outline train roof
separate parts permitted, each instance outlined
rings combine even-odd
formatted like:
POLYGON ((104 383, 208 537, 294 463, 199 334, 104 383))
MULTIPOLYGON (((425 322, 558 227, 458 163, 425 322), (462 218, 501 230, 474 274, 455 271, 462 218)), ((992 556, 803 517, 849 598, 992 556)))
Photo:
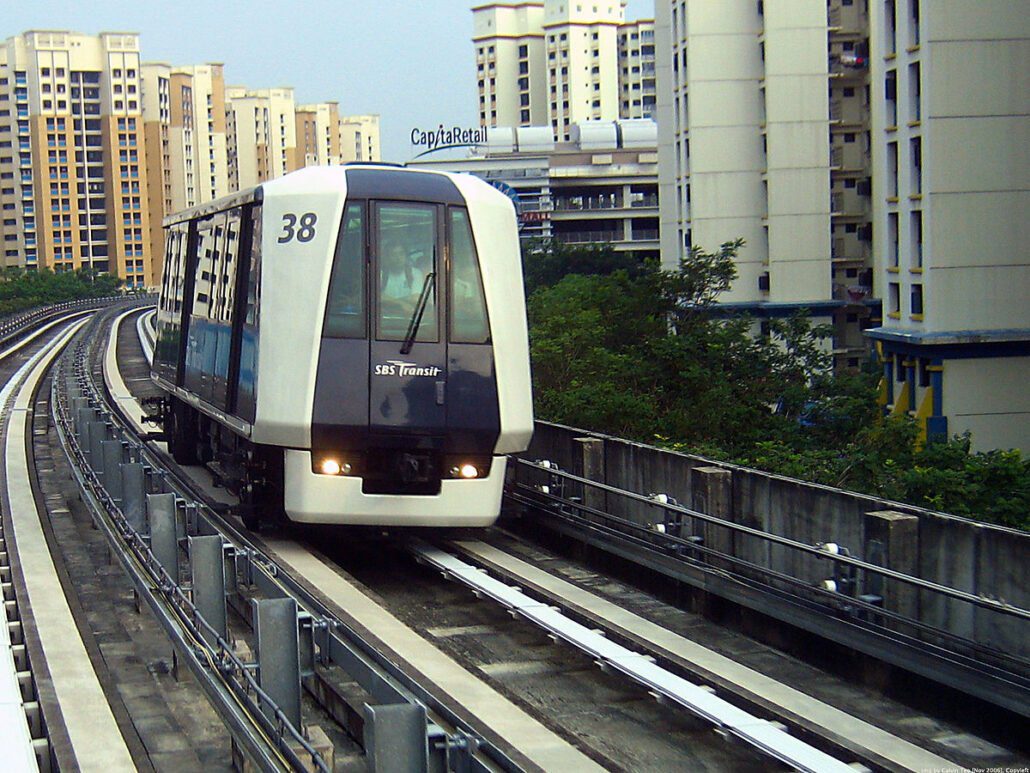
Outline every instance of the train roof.
POLYGON ((307 175, 324 179, 328 176, 337 176, 346 184, 346 172, 351 171, 359 172, 361 177, 365 178, 365 188, 377 172, 385 173, 384 176, 396 181, 400 175, 428 175, 445 178, 453 178, 455 174, 436 170, 414 169, 395 164, 362 162, 347 165, 307 167, 291 172, 286 175, 205 203, 191 207, 165 217, 163 221, 164 227, 223 211, 250 203, 263 201, 264 189, 289 178, 294 182, 298 176, 307 175))

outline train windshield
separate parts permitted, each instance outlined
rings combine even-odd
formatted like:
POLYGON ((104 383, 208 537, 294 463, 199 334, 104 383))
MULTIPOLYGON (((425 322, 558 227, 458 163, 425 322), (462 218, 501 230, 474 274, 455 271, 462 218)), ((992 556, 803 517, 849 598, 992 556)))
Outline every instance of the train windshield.
POLYGON ((365 218, 364 209, 361 204, 349 204, 345 211, 343 225, 337 246, 329 292, 329 301, 325 324, 325 336, 337 338, 362 338, 366 337, 364 235, 363 222, 365 218))
POLYGON ((377 338, 381 340, 404 340, 411 329, 414 341, 438 341, 436 278, 438 272, 436 208, 431 206, 385 203, 378 206, 377 230, 375 242, 379 259, 376 284, 377 300, 377 338), (417 329, 412 328, 412 320, 417 321, 417 329))
POLYGON ((450 294, 451 314, 451 341, 457 343, 486 343, 489 339, 489 330, 484 296, 468 213, 465 209, 451 208, 449 212, 451 252, 450 294))

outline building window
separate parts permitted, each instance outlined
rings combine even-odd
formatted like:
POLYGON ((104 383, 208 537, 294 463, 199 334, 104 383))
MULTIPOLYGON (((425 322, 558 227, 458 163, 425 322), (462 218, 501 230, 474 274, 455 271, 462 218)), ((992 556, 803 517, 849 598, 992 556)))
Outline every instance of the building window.
POLYGON ((911 315, 923 315, 923 288, 922 284, 913 284, 911 291, 911 315))
POLYGON ((920 10, 919 6, 920 0, 908 0, 909 4, 909 38, 910 46, 913 47, 920 45, 920 10))
POLYGON ((885 83, 886 121, 887 127, 892 128, 897 126, 897 75, 895 70, 889 70, 885 77, 885 83))
POLYGON ((887 223, 888 227, 888 234, 889 266, 896 268, 899 264, 899 217, 897 212, 888 213, 887 223))
POLYGON ((921 104, 920 63, 914 63, 909 66, 909 120, 914 122, 921 120, 921 104))
POLYGON ((922 189, 921 169, 922 165, 921 160, 921 138, 917 137, 910 140, 911 172, 911 193, 916 194, 921 193, 922 189))
POLYGON ((884 0, 885 38, 885 54, 892 55, 896 53, 896 9, 895 0, 884 0))
POLYGON ((900 314, 900 285, 897 283, 889 283, 888 288, 888 309, 889 313, 896 316, 900 314))
POLYGON ((890 141, 887 145, 887 193, 888 197, 896 198, 898 195, 898 144, 890 141))
POLYGON ((923 233, 922 212, 917 210, 910 213, 910 219, 911 259, 913 268, 922 268, 923 264, 923 233))

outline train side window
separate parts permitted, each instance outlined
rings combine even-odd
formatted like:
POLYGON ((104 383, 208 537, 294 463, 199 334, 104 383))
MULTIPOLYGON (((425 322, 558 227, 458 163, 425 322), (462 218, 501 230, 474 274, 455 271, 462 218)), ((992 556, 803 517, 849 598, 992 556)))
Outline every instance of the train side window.
POLYGON ((222 230, 223 232, 224 215, 218 215, 198 223, 196 248, 197 258, 194 286, 194 300, 192 312, 194 317, 211 318, 210 312, 212 295, 217 280, 215 268, 219 261, 222 230))
POLYGON ((220 286, 218 306, 214 311, 214 318, 220 321, 232 324, 235 307, 235 280, 241 243, 242 219, 242 212, 241 208, 234 208, 227 213, 222 255, 223 259, 218 269, 220 276, 218 277, 220 286))
POLYGON ((346 207, 334 257, 323 335, 330 338, 362 338, 366 337, 364 232, 364 214, 362 204, 351 203, 346 207))
POLYGON ((256 416, 256 401, 258 358, 258 331, 260 304, 260 278, 261 260, 262 208, 259 203, 248 209, 251 233, 249 255, 244 254, 243 259, 249 261, 249 265, 245 269, 246 279, 245 300, 240 348, 235 410, 237 414, 246 421, 253 422, 256 416))
POLYGON ((244 324, 257 328, 259 316, 260 288, 260 269, 262 222, 261 217, 262 209, 260 204, 255 206, 250 210, 251 224, 251 246, 249 258, 250 266, 247 275, 247 291, 244 324))
POLYGON ((468 214, 465 209, 449 208, 449 221, 451 255, 450 270, 450 341, 456 343, 485 343, 489 341, 490 335, 486 312, 485 299, 468 214))

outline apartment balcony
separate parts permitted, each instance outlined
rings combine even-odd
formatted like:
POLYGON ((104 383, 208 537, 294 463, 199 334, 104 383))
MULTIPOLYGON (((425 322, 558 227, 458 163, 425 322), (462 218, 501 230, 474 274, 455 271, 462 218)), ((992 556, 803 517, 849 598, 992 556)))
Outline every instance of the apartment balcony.
POLYGON ((865 263, 869 257, 868 245, 859 239, 857 233, 842 234, 832 239, 831 244, 831 255, 833 263, 865 263))
POLYGON ((855 187, 834 189, 831 193, 831 215, 836 216, 863 216, 868 213, 870 202, 869 196, 861 193, 857 184, 855 187))
POLYGON ((623 231, 609 230, 603 230, 601 231, 589 231, 565 232, 555 233, 553 237, 564 243, 573 244, 598 243, 605 243, 623 241, 624 235, 623 231))
POLYGON ((846 6, 832 4, 828 9, 827 20, 831 35, 843 35, 847 36, 862 34, 868 23, 864 17, 858 4, 846 6))
POLYGON ((830 169, 845 169, 859 171, 864 170, 868 164, 867 154, 862 150, 860 141, 831 146, 830 155, 830 169))
POLYGON ((563 212, 618 209, 622 208, 621 200, 614 196, 589 196, 569 198, 554 198, 554 211, 563 212))
POLYGON ((638 241, 657 241, 660 233, 658 229, 634 229, 632 232, 631 240, 635 242, 638 241))
POLYGON ((856 97, 844 98, 832 99, 829 104, 829 117, 832 123, 861 126, 866 122, 867 116, 862 107, 860 100, 856 97))
POLYGON ((869 285, 853 284, 835 284, 833 287, 833 296, 834 300, 841 300, 851 304, 862 304, 867 298, 872 297, 872 289, 869 285))

